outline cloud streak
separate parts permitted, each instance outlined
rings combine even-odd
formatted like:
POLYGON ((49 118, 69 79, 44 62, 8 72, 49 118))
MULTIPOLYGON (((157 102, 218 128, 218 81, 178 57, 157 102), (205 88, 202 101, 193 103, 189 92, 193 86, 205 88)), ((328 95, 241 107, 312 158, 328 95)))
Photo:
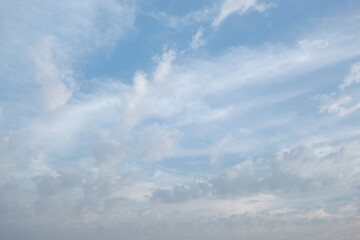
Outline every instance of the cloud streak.
POLYGON ((250 11, 253 11, 262 12, 272 6, 272 4, 267 4, 257 0, 223 0, 218 14, 212 23, 212 26, 216 28, 220 26, 226 18, 235 13, 242 15, 250 11))

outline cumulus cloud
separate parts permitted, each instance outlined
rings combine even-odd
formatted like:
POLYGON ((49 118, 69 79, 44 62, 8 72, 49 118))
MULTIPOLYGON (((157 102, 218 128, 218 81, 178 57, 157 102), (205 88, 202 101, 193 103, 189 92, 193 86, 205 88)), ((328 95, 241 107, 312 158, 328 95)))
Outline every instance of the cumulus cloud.
POLYGON ((246 160, 215 175, 206 180, 187 183, 175 186, 170 189, 160 189, 153 192, 151 199, 155 201, 162 201, 167 203, 188 201, 200 198, 208 198, 248 196, 268 193, 284 195, 285 194, 300 193, 305 194, 326 189, 326 191, 333 191, 329 189, 340 187, 345 188, 351 187, 351 184, 358 181, 360 176, 358 169, 354 168, 360 161, 360 155, 356 148, 360 142, 353 142, 341 146, 333 147, 324 155, 318 155, 319 151, 325 147, 299 146, 289 150, 285 150, 280 152, 273 157, 262 160, 246 160))

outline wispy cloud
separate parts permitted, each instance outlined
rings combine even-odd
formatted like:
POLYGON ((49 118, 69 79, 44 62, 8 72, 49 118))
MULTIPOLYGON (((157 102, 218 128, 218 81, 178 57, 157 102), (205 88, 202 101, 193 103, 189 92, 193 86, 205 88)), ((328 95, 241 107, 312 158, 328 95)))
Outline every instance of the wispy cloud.
POLYGON ((152 17, 164 25, 172 28, 189 26, 210 21, 215 12, 215 8, 205 8, 203 9, 197 10, 189 13, 183 16, 174 16, 164 12, 156 13, 154 12, 150 13, 146 13, 146 15, 148 15, 152 17))
POLYGON ((212 23, 212 27, 217 27, 221 25, 221 24, 226 18, 235 13, 242 15, 250 11, 255 11, 262 12, 272 6, 272 4, 266 3, 256 0, 223 0, 219 11, 216 17, 212 23))
POLYGON ((330 113, 336 113, 340 116, 344 116, 349 114, 359 109, 360 107, 360 103, 358 99, 356 91, 357 87, 355 86, 352 87, 352 91, 348 90, 349 87, 356 84, 360 82, 359 74, 360 72, 359 63, 356 63, 351 66, 351 69, 349 73, 345 78, 341 84, 340 84, 338 93, 332 93, 330 96, 326 95, 317 96, 320 101, 319 109, 321 113, 327 112, 330 113), (341 95, 338 97, 335 95, 341 95), (355 94, 354 92, 355 89, 355 94))
POLYGON ((204 28, 200 27, 198 30, 193 36, 191 40, 190 45, 192 49, 196 49, 205 45, 206 44, 206 40, 204 38, 204 28))

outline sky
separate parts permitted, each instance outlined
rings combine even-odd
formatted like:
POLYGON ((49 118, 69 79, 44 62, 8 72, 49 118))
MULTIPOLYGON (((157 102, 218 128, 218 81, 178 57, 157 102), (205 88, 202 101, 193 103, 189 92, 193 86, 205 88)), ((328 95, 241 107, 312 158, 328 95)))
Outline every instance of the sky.
POLYGON ((191 239, 202 240, 229 239, 360 240, 360 1, 356 0, 133 0, 27 0, 0 0, 0 239, 15 240, 53 239, 58 240, 174 240, 191 239))

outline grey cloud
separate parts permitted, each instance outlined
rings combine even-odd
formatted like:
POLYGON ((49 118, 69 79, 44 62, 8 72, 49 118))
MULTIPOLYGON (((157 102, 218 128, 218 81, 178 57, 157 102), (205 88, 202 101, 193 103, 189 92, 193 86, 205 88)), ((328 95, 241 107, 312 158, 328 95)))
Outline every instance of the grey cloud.
POLYGON ((258 161, 245 161, 223 171, 202 182, 193 182, 175 186, 169 189, 163 189, 155 190, 150 199, 154 201, 161 201, 167 203, 184 202, 200 198, 221 198, 245 196, 262 193, 280 194, 301 193, 305 194, 317 190, 324 189, 328 187, 342 185, 347 186, 348 182, 355 181, 360 177, 358 170, 353 168, 360 160, 356 147, 359 142, 354 142, 346 144, 333 152, 321 157, 316 155, 317 149, 303 146, 296 147, 291 150, 283 152, 266 160, 258 161), (332 168, 332 171, 325 172, 322 170, 332 168), (348 176, 347 178, 341 177, 344 175, 348 176))
POLYGON ((192 199, 205 197, 211 193, 211 186, 209 183, 205 182, 200 182, 196 183, 192 183, 185 185, 178 185, 169 190, 162 189, 154 191, 150 199, 153 201, 160 201, 170 203, 175 203, 184 202, 188 201, 192 199))
POLYGON ((324 179, 308 178, 304 178, 294 173, 287 173, 274 169, 269 172, 264 172, 265 176, 258 172, 254 174, 240 173, 240 171, 236 177, 231 177, 225 172, 213 177, 209 182, 197 183, 193 183, 175 186, 170 189, 162 189, 154 191, 150 199, 154 201, 161 201, 166 203, 183 202, 189 201, 194 199, 210 197, 220 198, 244 196, 261 193, 283 193, 306 192, 312 191, 331 184, 336 181, 330 177, 324 179))
POLYGON ((81 187, 82 183, 82 177, 80 173, 72 171, 58 171, 58 176, 51 176, 47 175, 34 177, 34 181, 36 184, 37 189, 38 193, 42 196, 46 196, 56 194, 59 190, 67 188, 81 187))

